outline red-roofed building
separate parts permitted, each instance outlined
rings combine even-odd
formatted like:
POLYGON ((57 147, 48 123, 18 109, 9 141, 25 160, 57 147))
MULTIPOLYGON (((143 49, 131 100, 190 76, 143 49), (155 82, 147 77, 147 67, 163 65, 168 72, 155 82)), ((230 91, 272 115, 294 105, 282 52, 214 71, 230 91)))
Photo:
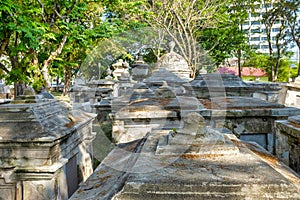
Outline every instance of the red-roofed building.
MULTIPOLYGON (((268 77, 268 75, 264 69, 257 68, 251 67, 242 67, 242 69, 241 73, 242 77, 252 77, 256 79, 262 77, 268 77)), ((238 68, 236 67, 222 67, 218 68, 219 73, 226 74, 231 74, 238 75, 238 68)))

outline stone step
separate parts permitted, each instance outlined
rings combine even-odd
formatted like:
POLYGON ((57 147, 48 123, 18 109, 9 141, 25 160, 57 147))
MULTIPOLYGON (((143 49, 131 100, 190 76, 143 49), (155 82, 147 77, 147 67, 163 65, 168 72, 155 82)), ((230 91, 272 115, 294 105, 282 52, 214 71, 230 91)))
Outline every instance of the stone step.
POLYGON ((169 183, 159 183, 161 184, 145 183, 127 182, 121 195, 116 195, 117 199, 123 200, 134 199, 145 199, 149 200, 154 199, 167 200, 172 199, 205 199, 209 200, 230 199, 234 199, 238 200, 243 199, 284 199, 293 198, 297 199, 297 195, 294 190, 291 190, 289 184, 265 184, 261 185, 257 184, 236 184, 216 183, 201 183, 197 185, 169 183))

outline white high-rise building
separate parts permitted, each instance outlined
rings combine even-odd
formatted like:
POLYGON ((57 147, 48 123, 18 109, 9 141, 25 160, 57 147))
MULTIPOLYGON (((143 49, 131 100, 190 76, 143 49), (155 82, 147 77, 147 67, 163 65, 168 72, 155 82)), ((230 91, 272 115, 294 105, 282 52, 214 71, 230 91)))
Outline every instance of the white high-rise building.
MULTIPOLYGON (((265 24, 261 22, 263 14, 265 13, 266 9, 270 10, 272 8, 272 4, 265 5, 261 4, 256 4, 254 12, 249 12, 248 15, 248 19, 242 26, 243 31, 248 35, 247 40, 252 49, 256 49, 259 52, 263 53, 267 53, 269 52, 269 48, 267 40, 266 29, 265 24)), ((272 45, 274 52, 276 49, 276 35, 280 32, 281 22, 279 18, 278 20, 276 20, 271 30, 271 37, 272 45)))
MULTIPOLYGON (((256 4, 255 7, 254 12, 249 12, 248 15, 248 19, 242 26, 243 31, 247 32, 248 38, 247 36, 248 43, 252 48, 257 50, 257 52, 265 53, 269 53, 269 49, 267 40, 266 29, 265 24, 261 22, 263 14, 266 12, 266 8, 269 12, 272 8, 272 4, 266 4, 268 5, 260 4, 256 4)), ((278 17, 272 27, 271 32, 271 40, 273 51, 274 53, 277 49, 276 45, 276 37, 280 30, 281 24, 281 18, 278 17)), ((287 45, 288 51, 293 52, 294 54, 291 59, 291 61, 299 62, 299 50, 295 43, 296 42, 289 42, 291 43, 287 45)), ((300 21, 300 12, 298 16, 298 21, 300 21)), ((288 31, 289 28, 287 28, 283 31, 288 31)), ((279 41, 283 43, 285 41, 279 41)))

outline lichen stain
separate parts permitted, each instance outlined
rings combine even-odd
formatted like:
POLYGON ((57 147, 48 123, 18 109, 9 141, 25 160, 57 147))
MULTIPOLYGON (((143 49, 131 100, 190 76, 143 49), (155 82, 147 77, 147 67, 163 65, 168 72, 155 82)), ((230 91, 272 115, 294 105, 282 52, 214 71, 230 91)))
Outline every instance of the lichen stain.
POLYGON ((180 158, 187 159, 192 159, 190 160, 197 159, 205 158, 212 159, 218 157, 224 156, 224 154, 184 154, 180 156, 180 158))

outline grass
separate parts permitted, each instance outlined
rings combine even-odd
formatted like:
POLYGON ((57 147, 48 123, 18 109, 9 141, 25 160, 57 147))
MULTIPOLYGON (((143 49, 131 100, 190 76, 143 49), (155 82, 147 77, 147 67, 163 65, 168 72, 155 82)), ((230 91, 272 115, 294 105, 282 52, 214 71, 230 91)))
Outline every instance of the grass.
POLYGON ((63 92, 51 91, 51 95, 52 93, 58 100, 63 101, 70 103, 70 99, 69 95, 63 96, 62 93, 63 92))
POLYGON ((93 141, 94 157, 94 167, 95 169, 115 146, 112 142, 111 139, 111 128, 112 124, 111 123, 107 123, 105 124, 94 124, 93 127, 93 131, 97 133, 96 136, 95 140, 93 141))
MULTIPOLYGON (((245 81, 256 81, 256 78, 257 77, 246 76, 248 77, 242 77, 242 80, 245 81)), ((268 82, 268 77, 260 77, 258 81, 257 79, 258 82, 268 82)))

